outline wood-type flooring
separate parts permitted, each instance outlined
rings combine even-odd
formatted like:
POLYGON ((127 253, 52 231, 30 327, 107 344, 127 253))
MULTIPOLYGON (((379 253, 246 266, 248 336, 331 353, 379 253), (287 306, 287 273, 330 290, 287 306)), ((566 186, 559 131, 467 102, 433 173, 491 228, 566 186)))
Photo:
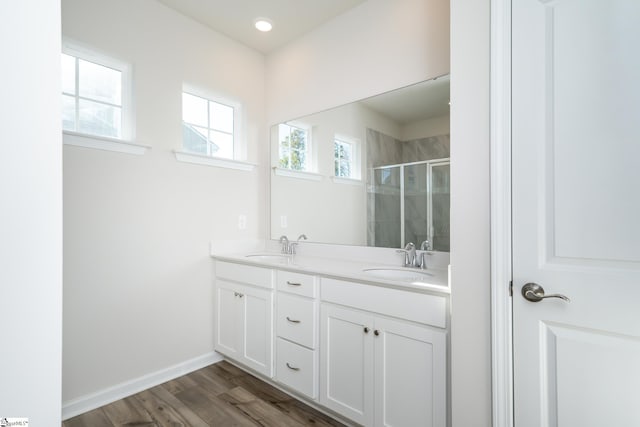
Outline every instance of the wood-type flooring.
POLYGON ((344 426, 337 421, 296 400, 281 391, 225 361, 222 361, 152 388, 64 421, 62 427, 99 427, 144 426, 170 427, 205 426, 225 427, 230 426, 271 426, 275 427, 314 426, 344 426))

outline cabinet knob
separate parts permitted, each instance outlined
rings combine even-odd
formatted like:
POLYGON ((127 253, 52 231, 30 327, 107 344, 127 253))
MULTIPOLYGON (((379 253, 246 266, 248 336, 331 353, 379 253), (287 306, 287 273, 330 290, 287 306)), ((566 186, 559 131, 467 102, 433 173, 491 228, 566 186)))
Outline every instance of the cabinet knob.
POLYGON ((380 334, 378 330, 374 330, 374 334, 375 336, 379 336, 379 334, 380 334))
POLYGON ((369 328, 368 327, 364 327, 364 332, 365 334, 369 332, 369 328))

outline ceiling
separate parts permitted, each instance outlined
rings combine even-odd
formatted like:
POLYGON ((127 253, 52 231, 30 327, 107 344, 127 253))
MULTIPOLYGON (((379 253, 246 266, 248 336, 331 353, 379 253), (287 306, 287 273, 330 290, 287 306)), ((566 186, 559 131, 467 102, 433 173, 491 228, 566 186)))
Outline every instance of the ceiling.
POLYGON ((278 48, 301 36, 337 16, 367 0, 208 0, 157 0, 162 4, 256 50, 266 53, 278 48), (273 30, 268 33, 262 33, 254 28, 254 20, 260 17, 268 18, 273 24, 273 30))
POLYGON ((403 88, 379 95, 360 101, 369 108, 382 114, 402 125, 426 119, 445 115, 449 113, 450 88, 450 76, 446 75, 441 77, 403 88))

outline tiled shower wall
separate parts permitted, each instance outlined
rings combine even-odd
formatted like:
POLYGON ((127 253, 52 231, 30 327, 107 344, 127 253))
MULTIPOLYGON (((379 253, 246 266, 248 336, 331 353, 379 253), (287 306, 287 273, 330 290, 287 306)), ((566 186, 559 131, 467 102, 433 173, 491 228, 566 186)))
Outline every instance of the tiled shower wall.
MULTIPOLYGON (((450 157, 450 138, 448 134, 406 141, 402 141, 372 129, 367 129, 366 151, 367 157, 366 163, 367 167, 367 242, 368 246, 387 247, 399 247, 401 243, 400 228, 400 178, 398 169, 394 169, 384 176, 378 170, 374 175, 372 168, 382 166, 445 158, 450 157), (373 192, 375 183, 377 194, 373 192)), ((412 206, 409 200, 410 206, 406 206, 405 214, 409 215, 415 211, 418 216, 423 217, 426 205, 421 209, 417 206, 412 206)), ((412 218, 407 218, 409 226, 412 218)))

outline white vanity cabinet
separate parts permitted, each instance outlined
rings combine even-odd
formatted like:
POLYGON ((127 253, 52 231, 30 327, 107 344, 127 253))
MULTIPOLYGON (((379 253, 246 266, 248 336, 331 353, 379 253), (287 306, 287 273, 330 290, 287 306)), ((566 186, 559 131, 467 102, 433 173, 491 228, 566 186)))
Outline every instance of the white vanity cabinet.
POLYGON ((281 270, 276 272, 276 286, 277 290, 276 303, 276 368, 275 379, 280 383, 312 399, 317 399, 318 358, 317 343, 318 332, 317 276, 281 270))
POLYGON ((446 371, 446 298, 439 296, 398 290, 330 279, 322 279, 320 319, 320 403, 357 423, 367 426, 446 426, 446 371), (394 317, 402 313, 402 320, 394 317))
POLYGON ((273 377, 273 271, 269 269, 232 263, 216 261, 216 324, 214 341, 216 350, 225 355, 270 378, 273 377))

